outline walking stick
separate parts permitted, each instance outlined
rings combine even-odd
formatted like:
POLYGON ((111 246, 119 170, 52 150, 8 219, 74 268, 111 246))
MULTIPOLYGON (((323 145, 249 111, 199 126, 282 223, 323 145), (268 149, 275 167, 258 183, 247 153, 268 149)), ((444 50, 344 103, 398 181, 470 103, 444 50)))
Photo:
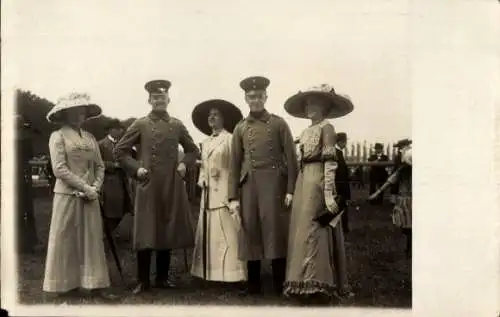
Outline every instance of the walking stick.
POLYGON ((101 199, 99 199, 99 201, 101 217, 103 220, 103 228, 104 226, 105 235, 108 241, 110 248, 112 254, 118 271, 122 282, 125 286, 126 284, 123 275, 123 271, 118 256, 115 242, 114 241, 111 231, 108 226, 106 220, 105 222, 103 207, 103 203, 101 199))
POLYGON ((209 187, 205 182, 204 185, 204 193, 205 195, 203 212, 202 217, 203 235, 202 240, 203 240, 202 244, 203 268, 203 274, 205 280, 207 277, 207 245, 208 241, 207 230, 207 213, 209 209, 209 187))
POLYGON ((376 198, 378 196, 385 190, 395 182, 396 178, 404 167, 404 166, 405 165, 401 166, 394 172, 390 175, 385 183, 375 192, 371 195, 369 196, 368 200, 372 200, 376 198))
MULTIPOLYGON (((101 199, 97 199, 99 200, 99 204, 101 217, 103 221, 103 226, 105 234, 105 236, 108 241, 110 248, 112 254, 118 271, 122 282, 125 286, 126 284, 123 276, 123 272, 121 264, 119 260, 115 243, 110 230, 104 218, 103 205, 103 203, 101 199)), ((84 198, 85 194, 81 192, 74 192, 75 197, 84 198)))

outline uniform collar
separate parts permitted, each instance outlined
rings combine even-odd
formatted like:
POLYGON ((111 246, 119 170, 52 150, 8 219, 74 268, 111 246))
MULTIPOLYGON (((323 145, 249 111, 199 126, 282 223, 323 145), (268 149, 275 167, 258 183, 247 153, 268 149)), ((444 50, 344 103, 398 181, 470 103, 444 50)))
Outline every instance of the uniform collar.
POLYGON ((247 119, 249 122, 253 122, 258 120, 263 122, 267 122, 268 121, 270 117, 270 113, 265 109, 264 109, 262 114, 260 118, 255 118, 249 114, 247 117, 247 119))
POLYGON ((151 111, 148 115, 149 118, 155 121, 160 119, 168 122, 170 119, 170 114, 169 116, 168 112, 159 112, 151 111))

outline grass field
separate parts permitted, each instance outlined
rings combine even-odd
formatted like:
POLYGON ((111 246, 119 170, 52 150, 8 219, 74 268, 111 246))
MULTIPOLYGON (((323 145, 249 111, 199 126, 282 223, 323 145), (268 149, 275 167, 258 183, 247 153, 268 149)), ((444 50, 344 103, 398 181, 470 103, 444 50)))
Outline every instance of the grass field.
MULTIPOLYGON (((352 209, 350 213, 351 232, 346 236, 350 281, 356 296, 348 300, 339 302, 338 306, 411 308, 411 261, 404 257, 404 238, 392 224, 390 216, 391 207, 388 203, 383 206, 361 205, 359 211, 352 209)), ((264 296, 248 298, 240 298, 228 286, 205 283, 189 276, 185 269, 183 250, 178 250, 173 253, 171 277, 181 288, 174 291, 167 290, 155 291, 147 295, 133 296, 122 285, 114 263, 111 256, 108 257, 111 277, 114 291, 122 296, 120 303, 127 304, 163 304, 167 305, 178 304, 191 305, 210 304, 233 305, 290 305, 287 301, 272 295, 270 269, 266 265, 263 271, 265 292, 264 296)), ((38 236, 41 241, 34 254, 20 256, 19 290, 21 302, 25 304, 61 303, 61 300, 42 292, 42 287, 46 249, 50 218, 51 202, 49 197, 39 195, 35 201, 35 205, 38 236)), ((124 270, 126 283, 133 286, 135 275, 135 259, 127 241, 118 241, 119 255, 124 270)), ((94 299, 84 298, 67 301, 68 304, 104 304, 94 299)), ((367 195, 358 191, 354 195, 367 195)), ((190 255, 188 249, 188 260, 190 255)))

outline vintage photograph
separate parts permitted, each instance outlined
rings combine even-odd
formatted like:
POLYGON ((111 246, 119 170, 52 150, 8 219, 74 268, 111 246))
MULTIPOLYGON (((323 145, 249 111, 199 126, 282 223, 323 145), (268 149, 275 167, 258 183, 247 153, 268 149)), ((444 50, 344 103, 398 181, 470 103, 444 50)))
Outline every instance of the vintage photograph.
POLYGON ((16 55, 15 160, 17 287, 21 305, 193 305, 386 308, 412 309, 412 106, 410 90, 409 5, 404 1, 378 1, 376 6, 366 2, 330 1, 272 1, 266 4, 240 1, 189 2, 159 1, 131 2, 36 1, 22 0, 14 4, 21 11, 15 18, 16 55))

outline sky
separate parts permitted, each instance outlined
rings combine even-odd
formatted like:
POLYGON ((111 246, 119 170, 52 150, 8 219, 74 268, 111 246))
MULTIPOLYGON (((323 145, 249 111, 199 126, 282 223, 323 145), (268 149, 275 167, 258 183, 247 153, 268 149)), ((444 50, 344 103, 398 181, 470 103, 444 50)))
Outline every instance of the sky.
POLYGON ((172 82, 169 112, 183 121, 197 142, 205 138, 192 124, 191 111, 199 102, 214 98, 225 99, 237 105, 245 115, 249 112, 239 82, 247 76, 261 75, 269 78, 267 110, 287 119, 295 137, 309 125, 308 120, 292 118, 284 110, 283 105, 286 99, 300 90, 324 83, 332 85, 337 92, 351 97, 355 108, 351 114, 331 121, 337 130, 347 132, 350 140, 388 143, 411 136, 412 124, 411 86, 410 82, 409 11, 407 1, 374 1, 294 0, 243 1, 239 0, 184 1, 162 0, 127 1, 17 0, 12 4, 18 14, 10 15, 8 37, 1 41, 15 44, 15 53, 9 62, 15 65, 15 80, 18 88, 30 91, 53 102, 63 95, 75 91, 87 92, 102 108, 105 115, 121 119, 144 116, 150 109, 144 84, 151 79, 166 79, 172 82))

